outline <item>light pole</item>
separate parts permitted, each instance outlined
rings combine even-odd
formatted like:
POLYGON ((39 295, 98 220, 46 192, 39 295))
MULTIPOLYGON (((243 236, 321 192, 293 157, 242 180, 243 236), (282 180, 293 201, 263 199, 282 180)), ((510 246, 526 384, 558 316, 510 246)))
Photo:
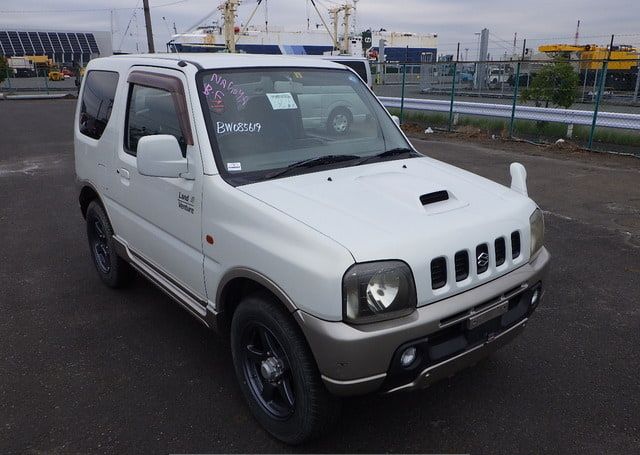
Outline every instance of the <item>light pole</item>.
POLYGON ((155 53, 155 49, 154 45, 152 27, 150 14, 149 1, 147 0, 143 0, 143 6, 145 22, 147 39, 148 45, 148 53, 155 53))

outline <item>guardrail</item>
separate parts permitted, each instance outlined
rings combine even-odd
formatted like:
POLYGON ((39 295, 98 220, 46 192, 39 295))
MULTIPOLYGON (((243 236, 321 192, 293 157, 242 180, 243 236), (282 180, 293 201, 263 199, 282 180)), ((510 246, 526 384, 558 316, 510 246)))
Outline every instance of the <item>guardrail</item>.
MULTIPOLYGON (((591 125, 593 120, 594 112, 581 110, 549 108, 526 106, 515 106, 515 118, 522 120, 544 121, 578 125, 591 125)), ((482 116, 506 118, 512 118, 512 106, 505 104, 497 104, 453 101, 453 113, 482 116)), ((617 128, 635 130, 640 130, 640 115, 636 114, 609 112, 597 112, 596 126, 601 127, 617 128)), ((451 101, 437 100, 404 98, 403 109, 409 110, 427 111, 449 113, 451 109, 451 101)), ((401 108, 402 98, 386 97, 380 97, 381 102, 388 108, 401 108)))

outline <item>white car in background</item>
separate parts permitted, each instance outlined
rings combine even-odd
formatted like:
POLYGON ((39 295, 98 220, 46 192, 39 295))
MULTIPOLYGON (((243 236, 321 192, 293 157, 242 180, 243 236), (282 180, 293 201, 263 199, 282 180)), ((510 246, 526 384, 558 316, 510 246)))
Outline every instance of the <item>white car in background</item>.
MULTIPOLYGON (((366 120, 366 110, 359 97, 353 96, 347 91, 335 92, 326 87, 306 88, 308 95, 301 96, 301 107, 304 121, 311 125, 325 128, 328 133, 338 135, 347 133, 353 124, 366 120), (317 94, 323 94, 319 98, 317 94)), ((343 65, 355 72, 371 89, 373 85, 370 64, 368 58, 343 55, 323 55, 321 56, 305 56, 301 58, 322 59, 343 65)))

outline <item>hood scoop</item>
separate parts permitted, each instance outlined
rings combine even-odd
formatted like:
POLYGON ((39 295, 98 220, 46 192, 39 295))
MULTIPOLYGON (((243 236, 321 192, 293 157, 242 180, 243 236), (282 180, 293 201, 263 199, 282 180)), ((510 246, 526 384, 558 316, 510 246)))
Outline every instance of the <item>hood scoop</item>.
POLYGON ((438 202, 445 201, 449 199, 449 193, 445 190, 440 190, 442 191, 437 191, 421 195, 419 199, 423 206, 424 206, 438 202))
POLYGON ((468 203, 459 199, 451 192, 447 190, 440 190, 420 195, 419 200, 425 213, 429 215, 433 215, 447 212, 461 208, 466 207, 468 203))

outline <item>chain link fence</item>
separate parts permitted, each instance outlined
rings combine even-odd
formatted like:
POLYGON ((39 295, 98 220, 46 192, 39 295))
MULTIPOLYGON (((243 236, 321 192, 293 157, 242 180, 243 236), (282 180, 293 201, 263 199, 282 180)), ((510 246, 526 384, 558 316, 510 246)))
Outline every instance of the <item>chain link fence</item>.
MULTIPOLYGON (((446 61, 416 63, 391 62, 370 64, 374 91, 389 108, 395 109, 404 121, 412 121, 436 129, 473 132, 479 130, 500 136, 538 142, 570 141, 588 149, 640 155, 640 60, 636 54, 633 58, 594 60, 588 59, 483 61, 446 61)), ((64 77, 53 81, 47 68, 39 68, 29 77, 20 77, 9 67, 0 85, 0 92, 5 95, 54 94, 77 93, 75 77, 64 77)))
POLYGON ((35 68, 31 70, 27 76, 22 75, 11 68, 7 67, 0 79, 0 92, 6 96, 13 96, 41 94, 67 94, 65 93, 77 94, 76 78, 72 76, 67 77, 59 71, 52 75, 50 70, 46 68, 35 68))
POLYGON ((416 65, 397 63, 371 64, 374 75, 374 90, 387 106, 395 110, 406 121, 415 121, 428 127, 453 131, 486 131, 499 136, 538 142, 570 141, 581 147, 596 150, 640 155, 640 60, 636 56, 626 59, 584 60, 559 59, 510 61, 455 61, 423 62, 416 72, 416 65))

